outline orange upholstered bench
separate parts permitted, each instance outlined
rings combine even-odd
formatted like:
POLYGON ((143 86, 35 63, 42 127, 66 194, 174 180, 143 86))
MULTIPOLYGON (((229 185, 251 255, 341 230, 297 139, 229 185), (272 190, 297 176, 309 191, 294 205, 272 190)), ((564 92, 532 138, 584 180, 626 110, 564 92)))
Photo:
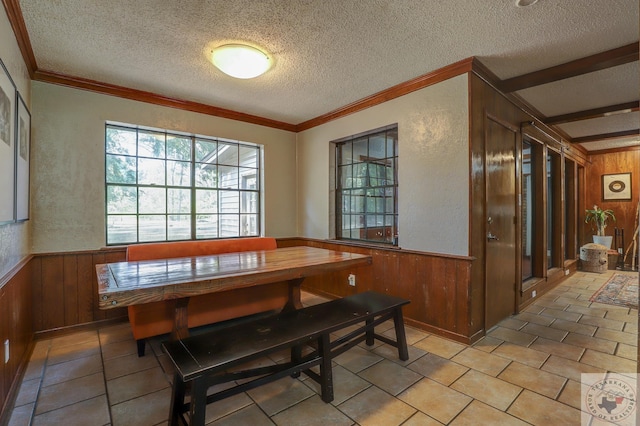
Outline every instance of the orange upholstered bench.
MULTIPOLYGON (((288 299, 288 286, 286 281, 254 287, 230 290, 191 297, 188 306, 188 324, 189 328, 210 324, 230 319, 283 308, 288 299)), ((151 243, 127 246, 127 261, 135 261, 174 258, 247 251, 277 249, 275 238, 253 237, 217 240, 151 243)), ((173 304, 169 302, 153 302, 128 307, 128 315, 134 337, 137 342, 139 357, 144 355, 146 338, 172 332, 174 320, 173 304)))

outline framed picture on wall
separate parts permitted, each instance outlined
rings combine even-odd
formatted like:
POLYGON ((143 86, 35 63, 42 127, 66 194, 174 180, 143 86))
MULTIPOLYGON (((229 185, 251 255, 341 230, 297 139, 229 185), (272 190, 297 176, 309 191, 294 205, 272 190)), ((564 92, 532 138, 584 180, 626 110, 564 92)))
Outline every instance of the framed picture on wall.
POLYGON ((30 132, 31 118, 30 113, 20 93, 18 93, 17 100, 16 135, 15 155, 16 175, 16 221, 24 221, 29 219, 29 187, 30 165, 30 132))
POLYGON ((15 135, 16 89, 7 69, 0 58, 0 224, 15 222, 14 210, 15 162, 15 135))
POLYGON ((621 173, 619 174, 608 174, 602 175, 602 197, 604 201, 615 200, 631 200, 632 196, 631 173, 621 173))

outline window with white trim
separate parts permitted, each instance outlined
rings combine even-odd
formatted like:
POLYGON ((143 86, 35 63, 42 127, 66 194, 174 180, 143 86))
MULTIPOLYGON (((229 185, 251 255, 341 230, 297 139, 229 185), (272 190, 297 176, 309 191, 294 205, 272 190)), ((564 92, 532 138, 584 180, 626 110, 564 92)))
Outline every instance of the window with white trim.
POLYGON ((262 146, 249 143, 118 124, 107 124, 105 134, 106 229, 107 245, 126 244, 141 242, 228 238, 260 235, 262 146))

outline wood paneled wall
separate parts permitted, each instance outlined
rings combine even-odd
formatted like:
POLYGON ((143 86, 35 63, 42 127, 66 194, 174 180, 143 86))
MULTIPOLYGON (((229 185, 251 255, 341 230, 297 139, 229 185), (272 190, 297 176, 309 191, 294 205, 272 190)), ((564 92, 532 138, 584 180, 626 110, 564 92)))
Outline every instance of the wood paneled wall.
MULTIPOLYGON (((640 148, 635 147, 625 151, 607 152, 591 155, 586 165, 585 194, 585 202, 580 212, 581 221, 578 225, 583 237, 582 241, 587 243, 592 242, 593 231, 590 224, 584 223, 584 209, 591 208, 595 204, 604 209, 612 209, 616 217, 616 222, 608 221, 608 225, 605 231, 606 235, 614 235, 614 227, 624 229, 625 249, 632 242, 636 212, 639 200, 640 188, 640 148), (602 175, 606 174, 627 173, 632 173, 632 199, 623 201, 602 201, 602 175)), ((629 256, 627 263, 631 264, 629 256)))
POLYGON ((476 329, 472 323, 471 310, 470 275, 473 258, 407 251, 383 247, 377 248, 357 246, 336 241, 316 240, 300 238, 278 239, 278 247, 302 245, 369 255, 373 257, 372 265, 320 276, 306 278, 302 287, 312 292, 332 297, 340 297, 368 290, 372 290, 409 299, 411 303, 403 309, 406 322, 417 327, 461 342, 468 343, 481 336, 474 336, 472 331, 476 329), (356 287, 348 286, 348 276, 351 272, 356 275, 356 287))
POLYGON ((31 262, 32 276, 32 284, 33 328, 34 332, 49 331, 102 320, 127 316, 126 308, 113 309, 105 311, 98 309, 97 292, 97 281, 95 268, 96 264, 125 261, 125 248, 120 249, 107 249, 98 251, 58 253, 35 255, 31 262))
POLYGON ((17 380, 20 376, 20 372, 25 368, 30 352, 30 345, 32 341, 33 333, 31 318, 33 310, 31 304, 31 281, 30 258, 26 258, 20 263, 5 277, 0 280, 0 409, 0 424, 4 424, 8 419, 4 418, 8 412, 8 407, 12 402, 18 386, 17 380), (4 358, 4 343, 7 339, 9 343, 9 361, 5 365, 4 358))

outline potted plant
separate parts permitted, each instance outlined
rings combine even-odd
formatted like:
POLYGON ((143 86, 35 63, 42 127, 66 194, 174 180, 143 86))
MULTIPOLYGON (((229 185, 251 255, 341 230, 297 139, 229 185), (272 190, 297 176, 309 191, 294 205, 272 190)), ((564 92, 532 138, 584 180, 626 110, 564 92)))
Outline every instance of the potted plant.
POLYGON ((592 222, 592 228, 595 224, 596 235, 593 236, 594 243, 603 245, 610 249, 613 237, 605 235, 605 229, 607 225, 607 221, 610 217, 614 221, 616 221, 615 215, 611 209, 604 210, 595 205, 594 204, 593 209, 586 209, 585 223, 592 222))

